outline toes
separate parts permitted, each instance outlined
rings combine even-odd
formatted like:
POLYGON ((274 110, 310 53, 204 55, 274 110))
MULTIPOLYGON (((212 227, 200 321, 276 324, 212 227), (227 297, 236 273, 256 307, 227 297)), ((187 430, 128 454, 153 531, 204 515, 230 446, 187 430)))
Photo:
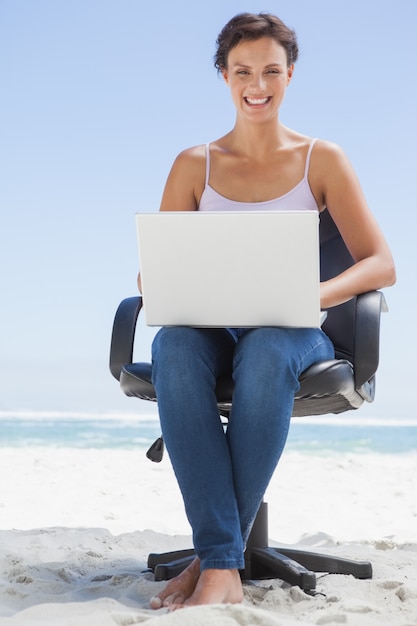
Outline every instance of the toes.
POLYGON ((182 605, 185 600, 185 598, 184 594, 178 592, 172 594, 166 598, 165 599, 163 603, 163 606, 169 608, 170 610, 174 610, 180 605, 182 605))
POLYGON ((151 598, 149 602, 151 609, 158 610, 162 608, 168 608, 171 610, 175 610, 179 607, 182 606, 186 598, 185 598, 184 594, 177 592, 161 598, 160 596, 156 595, 151 598))
POLYGON ((176 603, 169 606, 169 612, 173 612, 183 608, 185 607, 185 604, 183 603, 176 603))
POLYGON ((158 596, 153 596, 150 600, 150 605, 152 609, 157 610, 163 607, 163 603, 162 599, 158 596))

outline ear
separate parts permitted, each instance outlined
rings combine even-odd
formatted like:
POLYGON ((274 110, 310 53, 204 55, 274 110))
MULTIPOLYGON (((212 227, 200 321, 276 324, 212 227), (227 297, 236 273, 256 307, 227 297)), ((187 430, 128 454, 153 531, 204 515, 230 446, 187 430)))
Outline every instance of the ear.
POLYGON ((287 87, 290 83, 293 75, 294 69, 294 64, 292 64, 288 67, 287 72, 287 87))
POLYGON ((224 67, 221 72, 224 80, 227 85, 229 84, 229 81, 228 72, 224 67))

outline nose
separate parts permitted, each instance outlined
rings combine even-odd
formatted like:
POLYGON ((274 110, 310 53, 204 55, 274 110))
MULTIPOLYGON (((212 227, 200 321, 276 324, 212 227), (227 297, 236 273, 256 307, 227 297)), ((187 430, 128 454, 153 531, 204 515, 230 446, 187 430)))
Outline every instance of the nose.
POLYGON ((266 86, 266 84, 264 76, 260 73, 258 74, 253 74, 250 86, 251 91, 255 92, 259 92, 264 90, 266 86))

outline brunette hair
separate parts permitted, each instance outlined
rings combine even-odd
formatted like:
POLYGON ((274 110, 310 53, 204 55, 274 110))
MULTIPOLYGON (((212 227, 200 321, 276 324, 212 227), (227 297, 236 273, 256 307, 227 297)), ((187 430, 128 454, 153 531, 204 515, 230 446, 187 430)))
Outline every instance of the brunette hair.
POLYGON ((271 14, 262 12, 258 14, 244 13, 239 14, 234 17, 224 26, 219 35, 216 42, 216 53, 214 57, 214 64, 219 73, 227 68, 228 56, 230 51, 239 43, 246 40, 253 41, 266 36, 275 39, 286 51, 288 66, 296 62, 298 55, 298 48, 297 37, 295 31, 289 28, 277 17, 271 14))

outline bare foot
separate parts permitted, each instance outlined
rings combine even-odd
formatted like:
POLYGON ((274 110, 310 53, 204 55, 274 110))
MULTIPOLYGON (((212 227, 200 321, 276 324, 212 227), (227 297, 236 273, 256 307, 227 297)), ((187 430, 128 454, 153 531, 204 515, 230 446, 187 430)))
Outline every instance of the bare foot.
POLYGON ((192 595, 184 602, 182 606, 190 606, 223 603, 230 603, 235 604, 243 602, 243 590, 240 575, 238 570, 206 569, 201 573, 192 595))
POLYGON ((161 592, 151 598, 150 603, 151 608, 156 610, 164 607, 173 608, 182 605, 193 593, 198 581, 200 574, 200 561, 197 556, 192 562, 181 574, 170 580, 161 592))

